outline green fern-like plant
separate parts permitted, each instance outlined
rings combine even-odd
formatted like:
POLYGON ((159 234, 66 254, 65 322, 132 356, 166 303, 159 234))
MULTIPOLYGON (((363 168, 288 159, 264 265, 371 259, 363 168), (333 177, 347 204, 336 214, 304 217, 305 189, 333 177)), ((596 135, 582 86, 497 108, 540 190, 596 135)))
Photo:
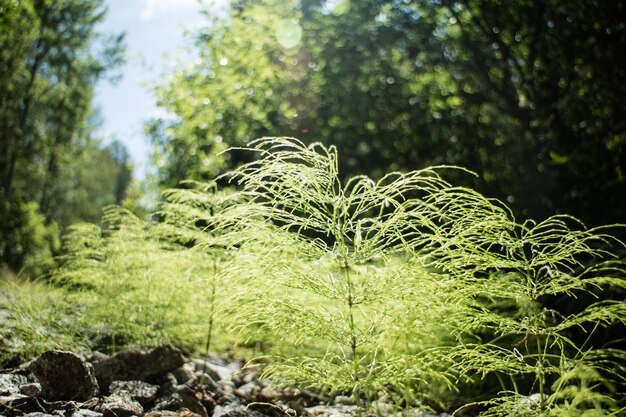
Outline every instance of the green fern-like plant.
POLYGON ((250 273, 251 291, 240 311, 241 322, 251 332, 270 331, 280 336, 284 343, 296 345, 288 357, 275 356, 265 372, 267 376, 303 386, 351 393, 357 405, 363 399, 370 400, 383 393, 392 397, 387 387, 422 387, 433 381, 448 381, 443 362, 432 357, 434 352, 418 342, 422 334, 427 341, 433 327, 413 327, 410 342, 399 343, 399 337, 406 337, 406 326, 421 322, 439 323, 439 334, 446 333, 442 312, 449 310, 454 295, 446 291, 450 281, 429 271, 429 254, 439 240, 440 216, 431 200, 446 201, 446 192, 452 188, 439 174, 437 168, 403 174, 394 172, 377 181, 362 176, 340 181, 336 149, 318 144, 307 146, 293 138, 264 138, 250 144, 248 149, 258 153, 258 159, 237 169, 229 178, 240 187, 248 202, 237 214, 245 224, 246 242, 254 249, 247 252, 256 266, 250 273))
POLYGON ((594 345, 593 339, 599 329, 605 326, 626 322, 626 309, 622 300, 597 299, 599 290, 609 288, 626 288, 624 264, 613 254, 624 244, 606 233, 606 228, 586 229, 573 218, 561 215, 550 218, 540 223, 528 222, 519 226, 512 219, 495 233, 489 230, 481 231, 481 226, 470 232, 458 231, 456 244, 437 260, 437 266, 463 284, 459 287, 473 302, 468 306, 459 335, 461 344, 452 355, 463 373, 483 377, 494 374, 501 380, 502 396, 482 402, 490 408, 482 415, 495 416, 582 415, 588 408, 578 408, 587 403, 594 415, 614 415, 619 409, 615 401, 605 401, 615 378, 623 380, 624 351, 594 345), (581 304, 572 313, 562 312, 551 306, 557 301, 581 304), (588 370, 582 384, 574 389, 572 371, 588 370), (576 343, 575 332, 588 333, 587 342, 576 343), (594 393, 592 385, 588 384, 590 374, 594 375, 595 385, 605 391, 594 393))
POLYGON ((0 362, 15 360, 27 360, 49 349, 81 349, 83 344, 77 326, 75 322, 81 313, 80 309, 72 305, 66 300, 64 292, 60 289, 51 287, 45 283, 21 278, 3 278, 0 282, 0 321, 2 325, 0 332, 0 362))
POLYGON ((258 157, 208 184, 188 183, 183 188, 167 191, 156 222, 141 221, 120 208, 106 211, 106 228, 78 225, 67 239, 69 252, 54 278, 69 287, 78 303, 85 306, 85 326, 97 325, 139 340, 179 340, 198 344, 202 333, 206 352, 212 347, 217 323, 229 330, 233 341, 256 342, 269 359, 264 374, 279 384, 350 394, 361 412, 377 399, 408 407, 444 406, 440 394, 457 380, 499 380, 500 394, 487 393, 471 403, 482 407, 484 416, 573 416, 616 415, 622 410, 617 387, 624 386, 624 351, 595 342, 601 328, 626 323, 623 299, 602 297, 606 288, 617 294, 625 289, 625 263, 615 255, 625 245, 607 233, 607 228, 586 229, 570 216, 556 216, 539 223, 518 224, 507 207, 472 190, 451 185, 441 175, 448 167, 435 167, 407 173, 391 173, 376 181, 364 176, 340 179, 336 148, 315 144, 308 146, 292 138, 262 138, 244 149, 258 157), (570 311, 556 305, 560 303, 580 304, 570 311), (229 182, 237 191, 218 187, 229 182))
MULTIPOLYGON (((199 254, 210 262, 211 266, 206 282, 208 286, 207 298, 198 304, 207 305, 209 310, 205 312, 207 330, 206 331, 205 354, 208 355, 213 346, 215 329, 219 327, 223 336, 228 332, 228 323, 233 308, 240 300, 239 295, 246 285, 237 278, 236 271, 242 269, 240 264, 245 263, 245 257, 241 257, 239 249, 243 241, 240 231, 241 222, 232 219, 239 214, 239 207, 246 207, 246 199, 242 194, 231 190, 219 190, 215 182, 205 183, 187 181, 184 188, 166 190, 164 194, 165 200, 162 204, 158 213, 163 220, 154 228, 161 240, 181 245, 190 252, 199 254)), ((228 338, 222 337, 223 341, 232 345, 240 341, 236 335, 228 334, 228 338)))
POLYGON ((53 273, 53 281, 69 290, 69 300, 84 307, 85 312, 82 316, 84 328, 95 336, 102 335, 114 343, 137 344, 142 345, 178 341, 192 346, 198 344, 204 333, 204 316, 194 306, 206 303, 209 284, 213 273, 213 259, 205 253, 189 249, 176 243, 163 240, 159 227, 136 217, 126 210, 118 207, 110 207, 105 211, 104 228, 89 224, 75 225, 66 239, 66 254, 62 259, 62 266, 53 273))

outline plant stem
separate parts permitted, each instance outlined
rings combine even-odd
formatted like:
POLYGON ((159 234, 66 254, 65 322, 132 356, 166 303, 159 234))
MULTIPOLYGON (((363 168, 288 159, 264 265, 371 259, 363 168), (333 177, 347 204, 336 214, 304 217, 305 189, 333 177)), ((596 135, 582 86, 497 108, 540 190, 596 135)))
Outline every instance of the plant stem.
POLYGON ((545 375, 543 365, 544 357, 545 353, 542 348, 540 338, 538 335, 535 335, 537 346, 538 353, 537 368, 537 375, 539 382, 539 395, 540 393, 539 403, 540 411, 543 412, 545 407, 544 400, 544 395, 545 375))
POLYGON ((211 291, 210 295, 208 327, 207 332, 207 338, 205 346, 205 372, 206 370, 206 362, 208 362, 212 335, 214 317, 215 305, 215 298, 217 282, 217 259, 214 258, 213 263, 213 276, 211 282, 211 291))
POLYGON ((350 268, 348 263, 345 259, 342 264, 348 292, 347 298, 350 339, 351 356, 353 372, 353 379, 355 387, 353 394, 355 397, 355 401, 358 397, 358 391, 357 387, 359 380, 359 372, 358 368, 359 362, 357 359, 357 341, 356 328, 354 318, 354 305, 352 284, 350 274, 350 268))

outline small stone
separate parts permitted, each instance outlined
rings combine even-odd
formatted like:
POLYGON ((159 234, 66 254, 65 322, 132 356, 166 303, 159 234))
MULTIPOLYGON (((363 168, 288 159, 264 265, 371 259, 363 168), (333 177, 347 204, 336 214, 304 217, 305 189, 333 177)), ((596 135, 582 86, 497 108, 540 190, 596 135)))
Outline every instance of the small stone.
POLYGON ((152 411, 145 414, 144 413, 144 417, 201 417, 200 415, 193 412, 185 408, 180 409, 176 411, 163 410, 165 411, 152 411))
POLYGON ((160 377, 156 382, 159 386, 159 392, 162 397, 170 395, 175 392, 178 385, 175 376, 171 373, 167 373, 160 377))
POLYGON ((88 356, 86 356, 86 360, 91 363, 107 359, 111 356, 99 351, 94 351, 88 356))
POLYGON ((237 370, 226 366, 219 365, 208 361, 198 360, 194 361, 197 370, 207 373, 212 378, 216 381, 230 380, 234 372, 237 370))
POLYGON ((345 396, 339 395, 335 397, 333 402, 337 405, 351 405, 354 403, 353 402, 349 396, 345 396))
POLYGON ((241 398, 245 399, 250 400, 258 394, 260 390, 259 386, 254 382, 249 382, 239 387, 234 390, 234 394, 241 398))
POLYGON ((185 408, 203 417, 208 417, 208 412, 201 400, 197 397, 195 392, 190 388, 186 386, 178 386, 175 392, 169 396, 158 400, 154 408, 155 411, 167 410, 174 411, 185 408))
POLYGON ((236 397, 234 393, 234 384, 230 381, 226 381, 222 380, 218 382, 218 392, 220 396, 220 402, 223 403, 230 402, 234 401, 236 397))
POLYGON ((249 383, 259 379, 260 375, 260 373, 255 371, 251 372, 248 372, 244 374, 243 373, 242 380, 243 384, 249 383))
POLYGON ((323 416, 344 417, 351 417, 355 415, 357 407, 353 406, 344 405, 328 406, 321 405, 319 406, 309 407, 305 408, 305 412, 307 416, 313 417, 318 416, 322 417, 323 416))
POLYGON ((212 391, 216 391, 220 388, 219 387, 216 381, 209 375, 205 373, 201 372, 197 372, 196 376, 194 378, 193 383, 196 384, 207 387, 208 388, 212 391))
POLYGON ((91 365, 74 353, 55 350, 45 352, 38 358, 30 364, 29 368, 41 384, 42 396, 49 400, 69 400, 84 401, 95 395, 98 391, 98 384, 93 374, 91 365))
POLYGON ((186 364, 181 367, 177 369, 172 372, 178 383, 179 384, 184 384, 191 380, 195 377, 193 368, 191 364, 186 364))
MULTIPOLYGON (((394 415, 397 409, 393 404, 383 401, 373 401, 370 405, 370 410, 374 415, 381 416, 394 415)), ((425 415, 419 414, 420 417, 428 417, 425 415)))
MULTIPOLYGON (((521 397, 518 403, 522 406, 527 406, 534 407, 539 405, 543 396, 539 393, 534 393, 526 397, 521 397)), ((545 395, 544 398, 545 400, 545 395)))
POLYGON ((185 408, 183 408, 178 411, 179 413, 179 417, 201 417, 200 415, 189 410, 185 408))
POLYGON ((147 351, 130 350, 119 352, 106 359, 94 363, 96 377, 103 388, 108 387, 113 380, 140 380, 144 381, 154 378, 181 367, 184 363, 184 358, 182 352, 178 349, 172 346, 163 346, 147 351))
POLYGON ((144 411, 141 405, 136 401, 132 399, 128 393, 117 393, 105 398, 103 403, 99 409, 105 417, 121 417, 142 416, 144 411))
POLYGON ((223 406, 217 406, 214 411, 213 417, 251 417, 252 413, 245 409, 241 407, 226 406, 222 407, 223 406))
POLYGON ((20 393, 27 396, 32 397, 36 397, 40 395, 41 395, 42 389, 40 384, 38 383, 27 383, 29 384, 25 384, 20 387, 20 393))
POLYGON ((208 413, 200 400, 197 396, 194 390, 186 386, 181 386, 177 391, 177 393, 181 398, 183 402, 182 407, 202 416, 203 417, 208 417, 208 413))
POLYGON ((196 392, 196 396, 207 412, 208 415, 212 417, 214 410, 216 406, 216 402, 206 391, 202 391, 197 393, 196 392))
POLYGON ((72 414, 71 417, 103 417, 102 413, 91 410, 85 409, 79 409, 72 414))
POLYGON ((113 381, 109 388, 111 394, 116 394, 122 392, 122 391, 127 393, 135 400, 144 406, 152 402, 156 399, 159 387, 142 381, 113 381))
POLYGON ((261 393, 261 397, 266 401, 272 401, 281 396, 280 392, 277 391, 270 386, 266 386, 262 388, 261 393))
POLYGON ((10 374, 0 374, 0 396, 2 396, 19 393, 20 391, 20 386, 27 383, 26 377, 22 375, 10 374))

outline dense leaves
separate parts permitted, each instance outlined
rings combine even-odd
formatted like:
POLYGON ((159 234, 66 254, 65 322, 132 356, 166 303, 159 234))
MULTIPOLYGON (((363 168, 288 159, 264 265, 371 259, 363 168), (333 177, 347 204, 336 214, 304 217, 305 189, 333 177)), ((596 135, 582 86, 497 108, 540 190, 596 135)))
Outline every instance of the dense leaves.
POLYGON ((171 80, 156 89, 161 105, 171 113, 171 118, 152 121, 149 130, 159 150, 157 157, 162 183, 171 186, 186 178, 207 179, 242 161, 240 154, 217 155, 226 145, 237 145, 267 134, 296 136, 308 143, 317 140, 337 146, 345 155, 340 171, 343 178, 362 171, 376 178, 391 170, 411 170, 434 164, 455 164, 477 171, 479 179, 459 178, 490 196, 506 200, 519 218, 545 218, 557 212, 571 213, 594 225, 625 219, 624 144, 626 128, 621 117, 626 91, 626 67, 622 51, 626 42, 626 4, 622 1, 522 1, 510 2, 465 0, 459 1, 382 0, 350 1, 293 0, 289 1, 251 0, 234 2, 227 17, 217 18, 196 34, 200 63, 178 71, 171 80))
POLYGON ((130 178, 130 161, 119 143, 103 150, 93 136, 92 107, 93 89, 97 80, 103 77, 107 69, 121 61, 121 37, 105 39, 95 33, 95 25, 102 20, 105 11, 100 0, 66 0, 60 1, 38 0, 23 1, 1 0, 0 5, 1 30, 0 37, 0 175, 0 263, 6 263, 13 268, 22 268, 27 257, 48 257, 51 251, 58 249, 58 231, 76 220, 97 221, 102 205, 120 203, 130 178))

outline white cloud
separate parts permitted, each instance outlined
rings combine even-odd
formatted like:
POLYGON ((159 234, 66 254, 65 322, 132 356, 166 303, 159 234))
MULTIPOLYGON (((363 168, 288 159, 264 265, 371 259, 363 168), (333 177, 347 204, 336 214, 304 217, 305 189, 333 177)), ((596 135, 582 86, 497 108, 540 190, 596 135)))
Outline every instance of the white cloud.
POLYGON ((140 18, 145 21, 149 21, 160 17, 192 13, 197 13, 201 8, 201 3, 197 0, 142 0, 142 9, 140 14, 140 18))

